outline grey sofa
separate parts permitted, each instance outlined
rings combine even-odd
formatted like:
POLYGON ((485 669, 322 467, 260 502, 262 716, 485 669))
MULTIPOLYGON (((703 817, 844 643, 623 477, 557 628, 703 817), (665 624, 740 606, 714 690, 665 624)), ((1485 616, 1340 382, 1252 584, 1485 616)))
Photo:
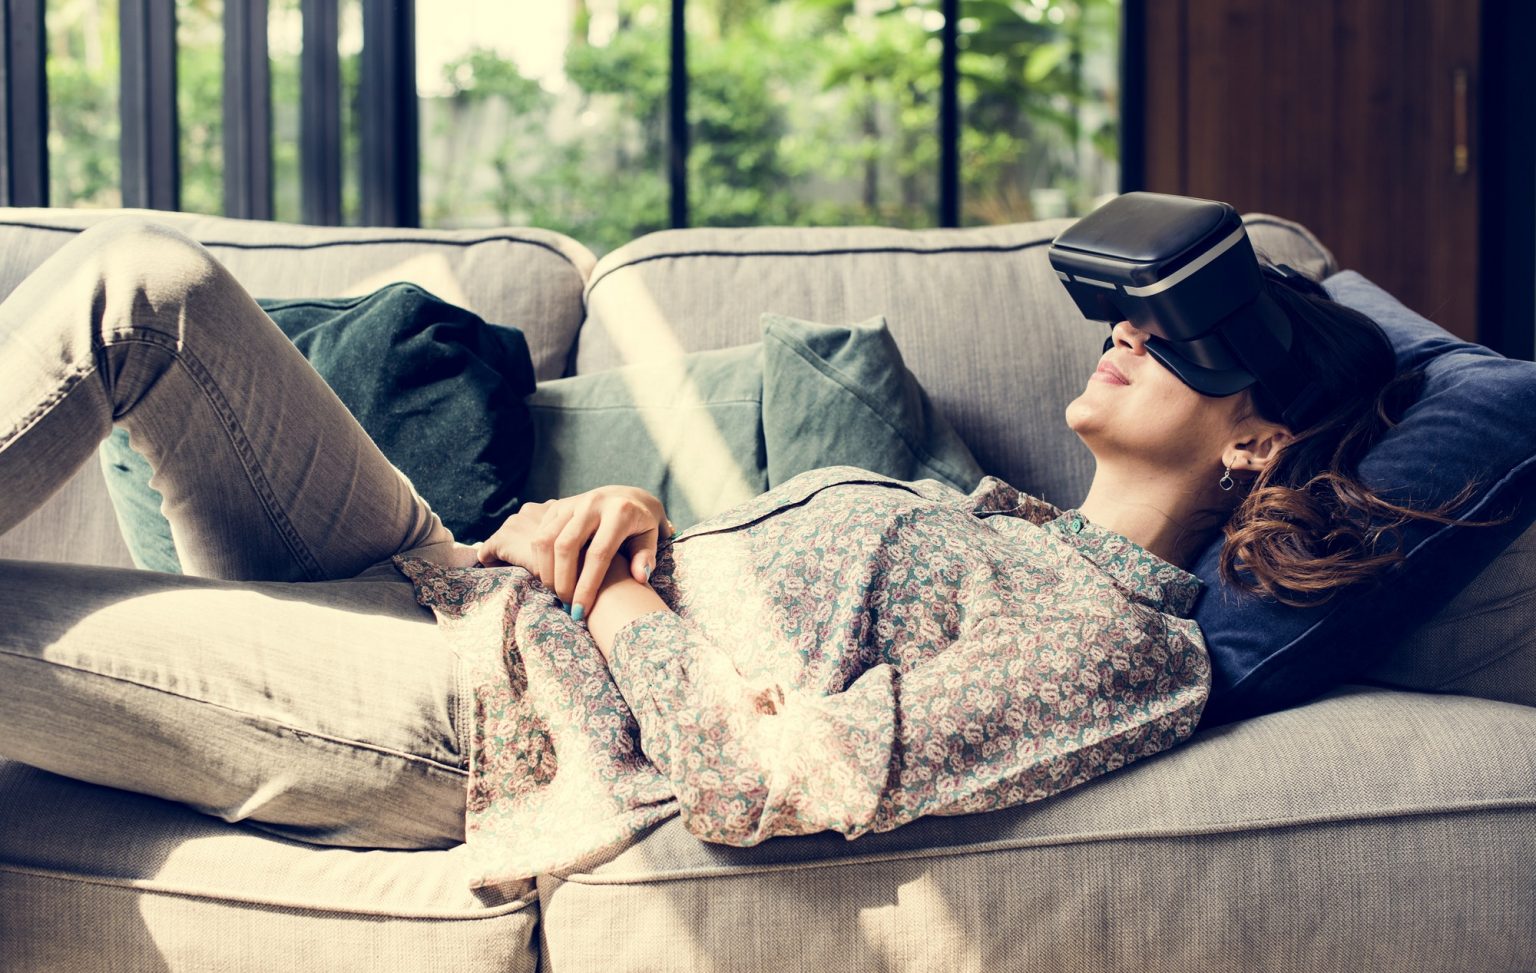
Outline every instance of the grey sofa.
MULTIPOLYGON (((456 853, 318 849, 198 815, 181 807, 0 762, 0 969, 27 970, 681 970, 834 969, 1112 971, 1233 970, 1536 971, 1536 708, 1509 700, 1529 697, 1529 657, 1446 663, 1469 619, 1498 610, 1511 640, 1531 639, 1536 538, 1529 532, 1370 677, 1296 709, 1200 731, 1184 746, 1043 802, 988 815, 924 820, 886 835, 779 839, 750 850, 700 844, 673 819, 613 858, 516 888, 474 894, 457 879, 456 853)), ((1082 499, 1091 461, 1061 419, 1099 354, 1043 259, 1061 221, 947 231, 881 229, 703 229, 654 233, 598 260, 575 240, 531 229, 440 231, 316 228, 155 213, 208 245, 257 296, 339 296, 404 278, 527 333, 541 380, 665 354, 757 341, 760 311, 840 323, 885 313, 910 367, 989 472, 1064 506, 1082 499)), ((130 566, 97 468, 91 464, 29 520, 0 540, 0 557, 130 566)), ((0 210, 0 295, 78 229, 109 214, 72 211, 0 210)), ((1337 269, 1329 252, 1305 229, 1269 216, 1248 217, 1254 240, 1273 257, 1320 277, 1337 269)))

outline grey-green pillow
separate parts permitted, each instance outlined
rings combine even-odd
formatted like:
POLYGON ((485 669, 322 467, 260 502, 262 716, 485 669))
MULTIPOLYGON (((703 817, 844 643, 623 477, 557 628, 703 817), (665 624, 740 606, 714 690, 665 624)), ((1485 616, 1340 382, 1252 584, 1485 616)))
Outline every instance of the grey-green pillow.
POLYGON ((570 496, 611 483, 643 487, 659 498, 678 529, 768 489, 766 454, 762 436, 763 345, 754 345, 691 353, 674 358, 542 382, 528 400, 534 427, 535 455, 524 488, 525 500, 538 501, 570 496))
POLYGON ((541 383, 530 399, 537 445, 524 493, 528 500, 552 499, 616 482, 643 487, 660 498, 679 530, 752 497, 804 471, 832 465, 852 465, 903 480, 933 478, 968 492, 983 475, 978 463, 906 367, 883 316, 852 325, 826 325, 768 313, 761 318, 762 342, 735 348, 701 352, 541 383))
POLYGON ((906 481, 933 478, 968 493, 984 474, 969 450, 907 368, 883 316, 847 326, 831 326, 768 313, 761 320, 765 352, 763 414, 769 485, 774 486, 804 471, 832 465, 851 465, 906 481))

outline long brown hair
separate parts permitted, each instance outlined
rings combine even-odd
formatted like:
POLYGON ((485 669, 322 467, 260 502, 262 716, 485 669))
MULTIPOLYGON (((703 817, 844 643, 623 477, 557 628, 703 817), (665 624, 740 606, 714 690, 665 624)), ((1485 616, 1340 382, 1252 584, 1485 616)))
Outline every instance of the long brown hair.
MULTIPOLYGON (((1319 418, 1293 436, 1259 475, 1226 524, 1218 569, 1226 583, 1295 606, 1320 605, 1346 586, 1369 579, 1403 559, 1402 528, 1414 521, 1469 524, 1451 515, 1476 491, 1472 482, 1446 504, 1419 510, 1389 500, 1359 479, 1358 465, 1367 452, 1417 398, 1424 376, 1420 369, 1397 375, 1394 353, 1383 331, 1368 316, 1333 301, 1319 284, 1302 277, 1287 277, 1266 269, 1266 290, 1291 320, 1296 350, 1308 374, 1319 382, 1329 403, 1319 418)), ((1283 425, 1274 406, 1257 386, 1251 399, 1259 416, 1283 425)))

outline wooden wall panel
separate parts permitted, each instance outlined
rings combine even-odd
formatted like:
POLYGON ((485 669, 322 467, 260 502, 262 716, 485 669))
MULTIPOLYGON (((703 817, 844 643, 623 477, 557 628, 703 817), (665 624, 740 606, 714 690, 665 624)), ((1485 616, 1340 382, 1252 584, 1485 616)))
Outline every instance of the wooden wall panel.
POLYGON ((1458 333, 1480 339, 1484 334, 1476 301, 1480 253, 1478 158, 1479 144, 1477 100, 1480 93, 1480 3, 1433 4, 1428 63, 1437 68, 1420 76, 1425 87, 1424 100, 1429 107, 1429 152, 1426 157, 1430 191, 1425 199, 1428 249, 1425 265, 1429 317, 1467 324, 1458 333), (1459 174, 1455 171, 1456 115, 1455 74, 1460 69, 1466 78, 1465 125, 1468 152, 1466 172, 1459 174), (1448 312, 1437 317, 1434 309, 1444 307, 1448 312))
MULTIPOLYGON (((1455 71, 1464 70, 1468 79, 1468 126, 1476 119, 1477 44, 1481 3, 1476 0, 1179 0, 1147 4, 1147 189, 1226 200, 1243 212, 1260 211, 1295 219, 1315 230, 1346 268, 1357 269, 1427 316, 1464 337, 1476 337, 1477 193, 1475 157, 1464 175, 1454 172, 1455 71)), ((1476 128, 1469 128, 1472 154, 1476 153, 1476 128)))
POLYGON ((1126 85, 1141 83, 1145 135, 1145 180, 1148 188, 1161 186, 1168 192, 1178 191, 1165 187, 1182 186, 1186 182, 1183 166, 1185 144, 1186 72, 1187 61, 1184 54, 1186 0, 1162 0, 1145 4, 1145 79, 1123 79, 1126 85))

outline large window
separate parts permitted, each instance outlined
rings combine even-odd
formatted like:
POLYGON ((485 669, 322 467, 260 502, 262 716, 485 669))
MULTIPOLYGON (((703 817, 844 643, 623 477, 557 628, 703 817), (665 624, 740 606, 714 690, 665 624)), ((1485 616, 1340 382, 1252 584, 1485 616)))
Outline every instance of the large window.
POLYGON ((594 246, 611 247, 643 231, 669 226, 666 130, 670 5, 666 0, 590 0, 576 4, 531 0, 460 0, 458 17, 419 21, 416 30, 417 88, 420 99, 421 217, 426 226, 460 226, 524 224, 557 229, 594 246))
POLYGON ((881 224, 916 227, 937 225, 939 184, 940 46, 936 32, 944 19, 937 0, 860 2, 697 0, 689 3, 688 45, 690 146, 688 187, 691 217, 702 225, 789 224, 881 224))
POLYGON ((1001 223, 1085 213, 1119 187, 1119 44, 1121 11, 1119 0, 1023 0, 1006 4, 990 0, 961 0, 958 25, 960 96, 963 123, 960 146, 964 224, 1001 223))
POLYGON ((302 218, 302 196, 299 145, 301 134, 301 86, 303 31, 303 19, 299 0, 269 0, 268 46, 271 93, 273 213, 275 219, 286 222, 300 222, 302 218))
POLYGON ((121 172, 142 170, 119 144, 119 124, 146 125, 119 109, 118 5, 174 4, 175 98, 148 109, 173 114, 180 168, 174 206, 204 212, 226 212, 236 199, 248 214, 313 222, 393 221, 434 226, 536 225, 565 232, 603 251, 646 231, 674 225, 882 224, 912 227, 993 223, 1081 213, 1119 188, 1119 58, 1122 0, 455 0, 450 8, 390 0, 46 0, 49 199, 55 205, 121 205, 121 172), (265 62, 271 117, 239 90, 226 91, 225 60, 252 51, 265 62), (229 28, 253 11, 267 19, 263 44, 229 28), (266 152, 262 166, 240 165, 232 151, 266 152))
POLYGON ((177 99, 182 210, 210 214, 222 213, 224 201, 223 156, 224 0, 176 0, 177 99))
POLYGON ((50 105, 46 135, 48 200, 55 206, 114 207, 121 206, 119 148, 119 29, 117 0, 48 0, 45 6, 46 40, 46 82, 50 105))

